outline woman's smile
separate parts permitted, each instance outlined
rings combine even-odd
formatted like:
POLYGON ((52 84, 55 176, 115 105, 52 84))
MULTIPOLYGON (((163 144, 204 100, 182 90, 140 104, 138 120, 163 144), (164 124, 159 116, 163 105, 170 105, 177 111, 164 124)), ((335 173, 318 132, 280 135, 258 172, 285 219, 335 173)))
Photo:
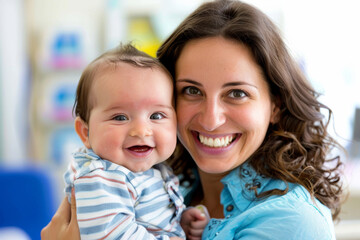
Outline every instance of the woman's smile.
POLYGON ((214 136, 207 134, 194 131, 192 131, 194 138, 199 142, 206 147, 215 148, 224 148, 228 146, 234 142, 237 138, 241 136, 241 134, 231 134, 219 136, 214 136))
POLYGON ((232 135, 224 137, 218 137, 214 138, 210 137, 207 137, 201 134, 199 134, 199 139, 202 144, 206 146, 216 148, 220 148, 225 147, 232 143, 232 141, 236 138, 236 134, 235 136, 232 135))

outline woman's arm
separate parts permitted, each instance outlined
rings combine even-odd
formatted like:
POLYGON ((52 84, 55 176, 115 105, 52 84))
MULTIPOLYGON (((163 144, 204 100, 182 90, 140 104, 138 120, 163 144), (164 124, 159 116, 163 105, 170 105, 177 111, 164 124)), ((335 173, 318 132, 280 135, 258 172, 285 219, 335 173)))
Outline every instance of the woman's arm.
POLYGON ((42 229, 41 234, 41 239, 44 240, 55 240, 53 239, 62 240, 80 240, 80 233, 77 221, 76 210, 76 204, 74 190, 72 190, 71 199, 71 206, 68 202, 68 198, 66 197, 64 198, 57 211, 48 225, 42 229))

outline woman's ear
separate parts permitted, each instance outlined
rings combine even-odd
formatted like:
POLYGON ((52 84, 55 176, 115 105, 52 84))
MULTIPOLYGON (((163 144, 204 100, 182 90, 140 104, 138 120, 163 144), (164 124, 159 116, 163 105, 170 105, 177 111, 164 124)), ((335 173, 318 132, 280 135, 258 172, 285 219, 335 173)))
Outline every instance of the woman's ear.
POLYGON ((89 129, 88 124, 83 121, 80 117, 76 117, 75 120, 75 130, 78 135, 85 146, 85 147, 89 149, 91 148, 89 138, 89 129))
POLYGON ((280 108, 279 108, 277 103, 273 102, 272 105, 272 110, 270 119, 270 123, 275 124, 279 121, 280 115, 280 108))

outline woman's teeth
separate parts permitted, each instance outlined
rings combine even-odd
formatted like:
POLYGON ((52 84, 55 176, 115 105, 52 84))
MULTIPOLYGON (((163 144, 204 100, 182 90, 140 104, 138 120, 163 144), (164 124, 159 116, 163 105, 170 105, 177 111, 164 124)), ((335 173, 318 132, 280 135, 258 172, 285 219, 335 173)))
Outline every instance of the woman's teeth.
POLYGON ((225 147, 229 145, 232 141, 233 140, 233 136, 229 136, 218 138, 212 138, 203 136, 199 134, 199 139, 201 143, 207 146, 212 147, 225 147))

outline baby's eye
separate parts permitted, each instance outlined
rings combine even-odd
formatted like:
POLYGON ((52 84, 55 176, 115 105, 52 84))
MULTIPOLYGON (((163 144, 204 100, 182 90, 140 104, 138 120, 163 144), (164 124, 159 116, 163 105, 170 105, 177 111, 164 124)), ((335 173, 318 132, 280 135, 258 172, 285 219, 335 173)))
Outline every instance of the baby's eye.
POLYGON ((129 120, 127 116, 122 114, 120 115, 118 115, 113 118, 113 120, 120 121, 124 121, 129 120))
POLYGON ((237 99, 238 98, 243 98, 247 96, 248 96, 247 93, 242 90, 236 89, 235 90, 231 90, 228 95, 231 98, 237 99))
POLYGON ((184 93, 188 95, 201 95, 201 92, 198 88, 191 86, 187 87, 186 86, 183 90, 183 94, 184 93))
POLYGON ((150 117, 150 119, 155 120, 159 120, 165 118, 165 115, 163 113, 157 112, 158 113, 153 113, 150 117))

